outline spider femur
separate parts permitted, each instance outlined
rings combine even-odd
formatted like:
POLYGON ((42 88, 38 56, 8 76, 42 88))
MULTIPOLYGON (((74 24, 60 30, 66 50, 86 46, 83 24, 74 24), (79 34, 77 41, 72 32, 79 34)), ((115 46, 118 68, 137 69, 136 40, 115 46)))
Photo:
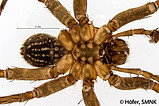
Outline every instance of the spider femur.
POLYGON ((41 33, 37 34, 36 34, 30 37, 26 40, 21 48, 21 55, 23 55, 24 59, 30 64, 34 66, 41 67, 49 65, 53 65, 54 64, 63 56, 64 52, 64 50, 59 41, 54 37, 47 34, 41 33))

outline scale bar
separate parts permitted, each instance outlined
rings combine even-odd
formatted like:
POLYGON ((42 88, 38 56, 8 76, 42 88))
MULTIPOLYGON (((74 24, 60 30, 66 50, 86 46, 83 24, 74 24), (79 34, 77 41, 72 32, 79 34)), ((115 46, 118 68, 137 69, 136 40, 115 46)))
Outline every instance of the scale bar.
POLYGON ((61 29, 59 28, 16 28, 19 29, 61 29))

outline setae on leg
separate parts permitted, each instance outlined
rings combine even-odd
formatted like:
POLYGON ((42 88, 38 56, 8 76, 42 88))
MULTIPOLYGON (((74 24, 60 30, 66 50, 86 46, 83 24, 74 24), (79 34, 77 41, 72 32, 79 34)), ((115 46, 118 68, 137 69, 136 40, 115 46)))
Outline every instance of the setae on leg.
POLYGON ((118 14, 110 21, 109 22, 107 25, 108 27, 112 32, 115 31, 126 24, 130 22, 144 18, 147 16, 152 14, 158 10, 159 2, 159 0, 155 1, 157 2, 151 2, 142 6, 130 9, 122 12, 118 14))
POLYGON ((66 76, 61 77, 57 79, 49 81, 36 88, 34 88, 34 90, 23 93, 12 95, 8 96, 0 97, 0 104, 6 104, 16 102, 22 102, 27 101, 34 98, 38 98, 45 97, 49 95, 57 92, 72 85, 76 82, 70 75, 66 75, 66 76))
POLYGON ((108 80, 111 86, 112 84, 115 88, 123 90, 129 90, 141 88, 146 90, 150 89, 156 91, 158 94, 159 92, 159 84, 149 79, 141 77, 121 77, 117 75, 112 75, 108 80))

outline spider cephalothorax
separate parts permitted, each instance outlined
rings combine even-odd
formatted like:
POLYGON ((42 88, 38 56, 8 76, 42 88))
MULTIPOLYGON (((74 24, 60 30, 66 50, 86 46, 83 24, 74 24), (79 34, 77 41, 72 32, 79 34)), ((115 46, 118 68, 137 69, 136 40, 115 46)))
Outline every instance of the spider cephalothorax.
MULTIPOLYGON (((129 55, 129 49, 127 43, 119 37, 127 36, 131 36, 135 34, 142 34, 146 35, 150 38, 150 42, 157 43, 159 39, 159 32, 157 29, 153 30, 137 29, 128 30, 117 34, 112 33, 117 30, 124 25, 130 22, 140 19, 144 18, 156 12, 159 6, 159 0, 144 5, 140 7, 130 9, 120 13, 117 15, 105 25, 101 26, 100 28, 94 27, 93 22, 90 21, 86 14, 87 6, 87 0, 73 0, 73 4, 75 17, 74 19, 67 10, 59 1, 55 0, 38 0, 43 3, 44 3, 53 15, 64 25, 70 29, 61 30, 57 38, 43 33, 36 34, 27 39, 23 45, 21 49, 21 53, 26 61, 32 65, 39 67, 35 69, 17 68, 9 68, 5 70, 0 70, 0 77, 15 80, 45 80, 47 79, 58 78, 47 82, 43 84, 38 87, 34 88, 34 90, 23 93, 8 96, 0 97, 0 104, 10 103, 15 102, 21 102, 31 100, 29 99, 44 97, 59 91, 70 86, 74 84, 79 80, 83 80, 83 86, 82 95, 86 106, 99 106, 100 104, 93 90, 94 84, 98 77, 105 81, 108 80, 109 84, 113 86, 118 89, 125 90, 130 90, 139 88, 146 89, 151 89, 159 93, 159 77, 149 72, 140 69, 134 68, 120 68, 117 66, 126 63, 127 56, 129 55), (117 75, 113 74, 113 70, 137 75, 141 75, 144 77, 121 77, 117 75), (69 71, 68 75, 57 78, 60 74, 65 74, 69 71)), ((2 5, 1 3, 0 14, 4 6, 7 0, 3 0, 2 5)))

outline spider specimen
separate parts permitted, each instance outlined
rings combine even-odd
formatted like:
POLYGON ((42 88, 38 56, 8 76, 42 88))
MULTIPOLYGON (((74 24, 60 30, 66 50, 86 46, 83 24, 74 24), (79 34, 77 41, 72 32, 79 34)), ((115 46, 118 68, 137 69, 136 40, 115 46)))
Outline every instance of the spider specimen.
MULTIPOLYGON (((116 65, 121 64, 123 64, 125 62, 125 58, 122 58, 118 60, 118 54, 113 55, 113 54, 109 57, 106 53, 114 53, 112 49, 113 49, 112 45, 119 43, 119 45, 117 44, 119 48, 121 47, 122 50, 120 51, 123 52, 124 50, 124 53, 119 53, 121 54, 120 56, 122 57, 121 55, 125 55, 123 57, 126 57, 128 53, 129 55, 129 51, 127 47, 127 46, 123 40, 119 40, 121 39, 115 41, 113 37, 113 40, 112 37, 108 38, 105 38, 111 40, 111 43, 108 43, 110 42, 106 40, 104 43, 100 44, 97 43, 101 43, 100 42, 93 44, 94 50, 93 49, 91 49, 92 45, 91 39, 90 37, 88 41, 84 38, 82 38, 82 37, 86 37, 84 36, 80 35, 81 37, 84 41, 86 40, 86 42, 80 42, 79 45, 73 46, 73 52, 70 53, 73 55, 74 60, 81 62, 83 65, 84 63, 83 69, 81 70, 84 70, 84 66, 85 66, 86 70, 87 65, 89 67, 93 64, 98 63, 95 61, 98 61, 100 63, 99 58, 100 58, 102 62, 106 63, 105 65, 104 63, 104 69, 106 70, 105 66, 109 65, 108 66, 108 69, 116 67, 116 65), (88 53, 92 53, 92 52, 92 50, 95 55, 92 62, 92 58, 86 55, 85 53, 85 51, 87 51, 88 53), (81 57, 81 59, 79 55, 84 55, 86 56, 81 57), (105 45, 100 47, 95 45, 105 45), (85 47, 89 47, 87 49, 88 50, 84 50, 83 49, 85 49, 85 47), (88 59, 84 58, 82 57, 88 57, 86 58, 88 59), (84 52, 81 52, 82 50, 84 51, 84 52), (115 60, 111 60, 114 58, 115 60), (120 46, 121 44, 123 46, 120 46), (116 61, 117 58, 118 61, 116 61), (104 47, 104 51, 103 49, 104 47), (97 52, 98 51, 100 52, 97 52), (111 51, 113 52, 110 52, 111 51), (99 55, 101 56, 98 56, 99 55), (87 63, 89 64, 86 64, 87 63)), ((99 72, 96 73, 104 80, 108 79, 106 78, 112 79, 110 78, 114 76, 113 75, 111 71, 110 73, 110 77, 109 75, 105 77, 102 77, 103 74, 98 73, 102 71, 103 70, 99 71, 98 68, 94 65, 95 66, 95 70, 99 72)), ((91 23, 89 28, 86 24, 88 22, 87 21, 87 18, 84 19, 86 19, 86 23, 83 20, 81 23, 81 27, 82 25, 83 24, 87 26, 84 27, 91 29, 91 23), (84 23, 82 23, 83 21, 84 23)), ((83 81, 87 84, 85 85, 92 83, 87 83, 87 78, 82 77, 83 81)), ((94 28, 96 34, 102 29, 94 28)), ((66 47, 72 47, 70 46, 65 47, 68 44, 63 44, 63 47, 64 45, 65 49, 70 49, 66 47)), ((4 102, 6 101, 5 98, 1 98, 2 102, 4 102)), ((86 102, 86 105, 89 105, 89 100, 88 102, 85 98, 86 102)), ((24 48, 22 48, 22 53, 24 56, 24 48)), ((158 38, 157 34, 153 36, 157 39, 158 38)), ((157 79, 158 77, 156 76, 152 76, 156 78, 154 79, 158 81, 157 79)), ((135 78, 139 81, 140 80, 139 77, 137 77, 135 78)), ((157 30, 155 30, 150 33, 155 32, 157 33, 157 30)), ((109 33, 107 34, 110 34, 109 29, 105 28, 107 29, 109 33)), ((75 24, 75 27, 71 27, 71 28, 75 28, 77 27, 75 24)), ((118 34, 114 35, 112 36, 118 36, 118 34)), ((153 40, 157 42, 157 40, 152 39, 153 42, 153 40)), ((22 77, 29 77, 26 75, 22 77)), ((92 81, 96 78, 94 78, 90 80, 92 81)), ((103 67, 101 64, 100 65, 99 63, 100 67, 103 67)), ((84 88, 86 88, 87 86, 84 85, 84 88)), ((138 30, 142 32, 144 30, 138 30)), ((88 86, 88 91, 89 91, 90 86, 89 88, 88 86)), ((62 64, 62 62, 58 62, 61 64, 62 64)), ((87 72, 87 71, 81 71, 83 72, 87 72)), ((147 79, 145 79, 148 81, 151 81, 147 79)), ((60 33, 64 33, 66 32, 62 32, 60 33)), ((64 43, 66 42, 62 42, 60 43, 64 43)), ((98 34, 100 35, 104 34, 102 33, 103 34, 98 34)), ((150 35, 147 36, 151 37, 150 35)), ((158 90, 158 89, 159 88, 155 89, 158 90)), ((95 40, 98 41, 100 40, 95 40)), ((30 63, 33 64, 35 63, 30 63)), ((103 27, 105 27, 104 25, 103 27)), ((86 36, 87 37, 88 37, 87 35, 86 36)), ((34 46, 33 44, 32 46, 34 46)), ((68 53, 67 51, 66 53, 68 53)), ((59 52, 58 54, 60 54, 59 52)), ((93 56, 94 54, 92 54, 93 56)), ((93 68, 92 70, 94 70, 93 68)), ((41 78, 40 76, 39 78, 41 78)), ((92 84, 91 86, 93 86, 92 84)), ((29 49, 29 46, 28 47, 29 49)), ((50 53, 51 55, 51 52, 50 53)), ((118 80, 117 81, 118 83, 118 80)))

